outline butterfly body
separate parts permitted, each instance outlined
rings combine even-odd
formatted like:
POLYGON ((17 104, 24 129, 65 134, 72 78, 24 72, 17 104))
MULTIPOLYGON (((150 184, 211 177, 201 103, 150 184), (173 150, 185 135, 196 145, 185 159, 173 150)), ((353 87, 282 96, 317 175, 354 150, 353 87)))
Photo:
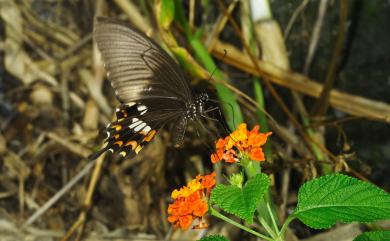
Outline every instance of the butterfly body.
POLYGON ((195 98, 190 88, 190 82, 177 64, 160 46, 147 36, 135 29, 115 20, 99 17, 95 23, 94 38, 102 55, 108 78, 121 105, 116 110, 116 120, 109 124, 105 129, 106 134, 105 147, 90 157, 95 158, 106 151, 116 152, 124 157, 134 154, 138 154, 141 149, 152 140, 158 131, 167 123, 173 123, 173 142, 174 146, 180 146, 183 141, 188 122, 198 120, 203 114, 208 97, 206 93, 201 94, 195 98))

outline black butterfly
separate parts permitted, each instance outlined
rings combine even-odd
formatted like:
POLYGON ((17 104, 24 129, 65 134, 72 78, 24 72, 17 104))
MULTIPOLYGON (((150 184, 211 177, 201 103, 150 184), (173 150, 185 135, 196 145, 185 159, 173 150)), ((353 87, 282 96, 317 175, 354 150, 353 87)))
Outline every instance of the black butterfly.
POLYGON ((203 93, 195 98, 190 88, 190 82, 178 65, 158 44, 138 30, 112 19, 102 17, 98 17, 95 24, 94 35, 95 40, 104 60, 108 78, 121 104, 116 110, 117 120, 107 125, 106 130, 107 135, 105 147, 90 157, 94 159, 106 151, 116 152, 125 157, 131 154, 138 154, 141 149, 152 140, 158 131, 167 123, 173 123, 173 144, 178 147, 182 144, 188 121, 197 120, 205 114, 205 104, 209 99, 207 94, 203 93))

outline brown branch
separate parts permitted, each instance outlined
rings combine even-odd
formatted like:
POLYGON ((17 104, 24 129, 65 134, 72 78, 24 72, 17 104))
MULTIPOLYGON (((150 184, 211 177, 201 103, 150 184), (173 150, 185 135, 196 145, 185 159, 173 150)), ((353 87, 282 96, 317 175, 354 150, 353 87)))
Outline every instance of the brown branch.
MULTIPOLYGON (((256 69, 249 56, 248 56, 233 46, 219 41, 215 46, 212 53, 217 58, 222 59, 225 49, 229 54, 225 57, 224 62, 244 71, 260 77, 268 78, 272 82, 279 85, 299 92, 316 98, 320 96, 323 86, 311 79, 301 74, 294 72, 284 70, 268 62, 257 59, 257 63, 260 70, 256 69)), ((339 110, 354 116, 383 121, 390 123, 390 105, 386 103, 369 99, 359 96, 346 93, 333 89, 330 92, 330 96, 329 101, 330 105, 339 110)))

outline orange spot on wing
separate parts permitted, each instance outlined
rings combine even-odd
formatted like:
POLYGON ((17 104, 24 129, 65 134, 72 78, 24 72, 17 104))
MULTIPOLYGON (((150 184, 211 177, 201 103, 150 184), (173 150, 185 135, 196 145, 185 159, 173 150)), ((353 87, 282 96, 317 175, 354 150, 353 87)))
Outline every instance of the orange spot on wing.
POLYGON ((156 130, 151 130, 143 139, 143 141, 150 142, 155 135, 156 134, 156 130))
POLYGON ((114 128, 117 132, 118 131, 122 129, 122 126, 120 125, 114 125, 110 128, 114 128))
POLYGON ((117 139, 121 136, 118 134, 117 134, 113 136, 115 137, 113 138, 117 139))
POLYGON ((123 145, 123 141, 118 141, 113 144, 115 145, 122 146, 123 145))
POLYGON ((139 144, 135 141, 130 141, 126 143, 125 146, 131 146, 133 151, 137 146, 139 144))

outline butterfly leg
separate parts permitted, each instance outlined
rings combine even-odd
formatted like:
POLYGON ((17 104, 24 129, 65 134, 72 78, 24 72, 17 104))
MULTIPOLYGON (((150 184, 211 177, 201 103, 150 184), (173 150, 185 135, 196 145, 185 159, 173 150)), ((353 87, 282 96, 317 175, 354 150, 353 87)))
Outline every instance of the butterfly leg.
POLYGON ((205 115, 200 115, 204 118, 212 121, 218 122, 218 119, 210 117, 205 115))
MULTIPOLYGON (((215 107, 208 109, 201 114, 201 116, 205 118, 216 122, 219 123, 227 134, 230 133, 229 128, 227 126, 220 109, 217 105, 216 107, 215 107), (213 111, 217 111, 218 114, 217 118, 213 118, 209 116, 203 114, 206 114, 204 113, 215 112, 213 111)), ((219 134, 219 132, 218 131, 218 135, 223 136, 219 134)))
POLYGON ((85 223, 87 216, 89 210, 92 204, 92 199, 94 192, 96 188, 96 185, 100 177, 100 176, 104 162, 104 154, 100 156, 99 157, 96 161, 95 167, 92 173, 85 199, 82 205, 82 209, 77 220, 74 222, 70 229, 69 229, 61 240, 62 241, 66 241, 68 240, 78 231, 75 241, 79 241, 81 239, 85 225, 85 223))
MULTIPOLYGON (((214 132, 213 134, 210 130, 209 131, 206 127, 202 122, 199 118, 198 121, 195 122, 198 124, 201 129, 205 129, 206 130, 208 134, 214 135, 214 132)), ((212 153, 214 152, 213 148, 208 142, 204 142, 204 143, 209 150, 211 154, 212 153)), ((196 131, 198 136, 200 137, 200 133, 197 127, 195 126, 196 131)))

